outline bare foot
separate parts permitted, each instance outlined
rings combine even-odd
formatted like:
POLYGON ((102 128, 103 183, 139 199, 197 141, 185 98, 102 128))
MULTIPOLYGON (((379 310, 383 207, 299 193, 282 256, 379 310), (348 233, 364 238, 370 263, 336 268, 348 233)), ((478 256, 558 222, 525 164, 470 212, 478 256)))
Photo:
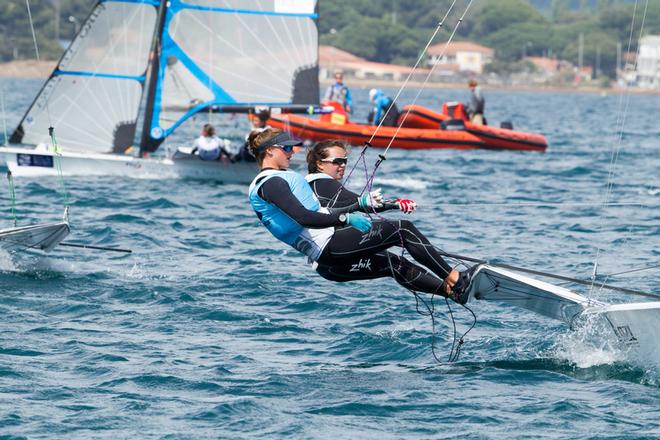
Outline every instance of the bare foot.
POLYGON ((454 285, 455 285, 459 278, 460 273, 456 270, 452 270, 445 279, 443 283, 443 290, 446 296, 449 296, 454 285))

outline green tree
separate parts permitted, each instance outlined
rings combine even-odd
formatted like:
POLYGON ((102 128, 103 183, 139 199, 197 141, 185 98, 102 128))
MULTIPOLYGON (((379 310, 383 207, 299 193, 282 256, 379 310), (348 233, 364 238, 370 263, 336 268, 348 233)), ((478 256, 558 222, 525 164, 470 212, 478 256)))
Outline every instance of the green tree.
POLYGON ((520 24, 536 24, 543 25, 547 24, 547 20, 540 12, 529 5, 529 3, 523 0, 501 0, 496 2, 484 2, 482 7, 476 9, 475 17, 471 18, 475 23, 472 31, 471 36, 475 38, 483 38, 506 28, 520 24))

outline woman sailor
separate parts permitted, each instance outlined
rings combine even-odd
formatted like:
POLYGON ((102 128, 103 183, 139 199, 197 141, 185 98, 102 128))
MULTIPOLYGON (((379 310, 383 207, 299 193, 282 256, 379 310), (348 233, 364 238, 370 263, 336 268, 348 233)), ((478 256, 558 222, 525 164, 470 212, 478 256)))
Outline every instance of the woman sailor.
MULTIPOLYGON (((462 277, 448 265, 424 235, 408 220, 382 220, 373 221, 372 231, 379 227, 385 240, 378 237, 356 237, 357 231, 349 229, 343 233, 343 240, 358 240, 361 248, 380 245, 379 241, 390 246, 404 246, 415 260, 430 269, 432 273, 400 256, 395 253, 384 250, 373 254, 369 257, 369 264, 358 264, 365 259, 359 257, 356 262, 348 260, 349 255, 345 253, 341 256, 346 259, 343 264, 327 265, 320 261, 317 270, 324 278, 337 281, 378 278, 392 276, 402 285, 413 290, 431 293, 442 292, 448 294, 453 286, 454 293, 463 292, 467 286, 468 274, 462 277), (454 285, 460 280, 459 286, 454 285)), ((339 181, 343 178, 348 160, 346 147, 341 141, 329 140, 316 143, 308 152, 307 159, 309 173, 306 177, 322 206, 341 210, 348 213, 358 211, 376 213, 388 210, 400 210, 408 215, 416 210, 416 203, 412 200, 399 198, 392 201, 383 201, 380 189, 360 196, 343 187, 339 181)), ((335 253, 330 248, 329 255, 335 253)))
MULTIPOLYGON (((308 182, 297 172, 287 170, 295 146, 302 144, 279 129, 267 129, 261 132, 253 132, 250 136, 250 148, 261 169, 249 187, 249 198, 252 206, 260 220, 274 236, 304 254, 321 269, 319 273, 326 278, 336 281, 343 281, 392 276, 400 283, 414 290, 452 297, 455 301, 464 303, 468 277, 460 274, 449 266, 427 240, 409 221, 392 222, 379 220, 373 222, 366 216, 357 212, 349 212, 345 209, 323 208, 308 182), (402 244, 412 256, 433 271, 439 278, 431 275, 421 268, 393 254, 377 255, 390 247, 402 244), (383 259, 393 258, 392 264, 399 266, 396 271, 382 271, 383 259), (372 264, 376 267, 378 261, 378 271, 367 277, 360 268, 372 264), (351 277, 351 269, 355 269, 355 276, 351 277)), ((361 199, 362 208, 367 207, 375 208, 381 203, 375 195, 361 199)))

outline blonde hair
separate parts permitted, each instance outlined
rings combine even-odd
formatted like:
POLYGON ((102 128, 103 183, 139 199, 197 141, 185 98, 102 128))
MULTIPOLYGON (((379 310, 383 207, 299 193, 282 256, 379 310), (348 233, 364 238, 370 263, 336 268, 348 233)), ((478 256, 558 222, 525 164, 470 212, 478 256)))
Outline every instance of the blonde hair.
POLYGON ((259 149, 263 144, 272 139, 279 134, 283 133, 283 130, 276 128, 268 128, 264 130, 255 130, 251 132, 248 138, 248 147, 249 151, 255 158, 259 167, 261 167, 264 159, 266 150, 259 151, 259 149))

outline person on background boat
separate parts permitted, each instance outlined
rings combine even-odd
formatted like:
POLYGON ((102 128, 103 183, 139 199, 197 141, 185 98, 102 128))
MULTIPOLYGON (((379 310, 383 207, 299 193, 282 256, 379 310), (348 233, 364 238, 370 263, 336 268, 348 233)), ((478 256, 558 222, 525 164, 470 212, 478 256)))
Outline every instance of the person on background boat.
POLYGON ((223 159, 228 160, 231 154, 224 149, 224 144, 220 138, 216 136, 214 127, 210 124, 205 124, 202 129, 201 135, 194 141, 193 145, 192 154, 198 153, 200 159, 208 161, 223 159))
POLYGON ((325 100, 335 101, 342 105, 345 111, 350 114, 352 110, 352 98, 350 90, 343 82, 343 72, 339 70, 334 73, 335 83, 327 87, 324 97, 325 100))
POLYGON ((249 152, 249 140, 250 134, 254 131, 262 131, 270 127, 267 122, 270 117, 270 112, 267 110, 262 110, 256 113, 250 113, 248 116, 251 126, 251 132, 246 135, 244 144, 241 147, 239 151, 232 159, 236 161, 255 162, 255 157, 249 152))
POLYGON ((383 126, 396 126, 399 115, 398 109, 396 105, 390 97, 386 96, 382 90, 373 88, 369 92, 369 99, 373 104, 373 108, 368 117, 368 122, 377 125, 381 124, 381 120, 383 126))
MULTIPOLYGON (((443 295, 461 303, 465 302, 470 272, 460 273, 450 267, 422 234, 408 221, 373 220, 351 207, 334 208, 322 206, 309 183, 299 173, 287 170, 294 148, 302 143, 279 129, 267 129, 261 132, 253 132, 250 136, 250 150, 254 155, 261 170, 249 187, 249 200, 260 221, 276 238, 306 255, 317 268, 321 276, 334 281, 343 281, 392 276, 403 285, 417 291, 443 295), (423 269, 392 253, 382 253, 391 247, 402 245, 417 260, 430 269, 436 276, 431 275, 423 269), (370 276, 356 273, 363 268, 378 265, 379 272, 370 276), (386 262, 391 257, 394 271, 383 272, 386 262)), ((358 198, 358 208, 364 211, 380 209, 385 207, 379 194, 374 192, 358 198)), ((317 161, 321 164, 342 164, 346 158, 344 154, 334 157, 322 157, 317 161)), ((411 212, 414 206, 412 201, 396 206, 411 212)))
POLYGON ((485 107, 485 99, 483 96, 476 80, 472 79, 468 81, 468 85, 471 91, 470 101, 467 106, 467 110, 468 116, 471 122, 477 125, 485 125, 484 111, 485 107))

